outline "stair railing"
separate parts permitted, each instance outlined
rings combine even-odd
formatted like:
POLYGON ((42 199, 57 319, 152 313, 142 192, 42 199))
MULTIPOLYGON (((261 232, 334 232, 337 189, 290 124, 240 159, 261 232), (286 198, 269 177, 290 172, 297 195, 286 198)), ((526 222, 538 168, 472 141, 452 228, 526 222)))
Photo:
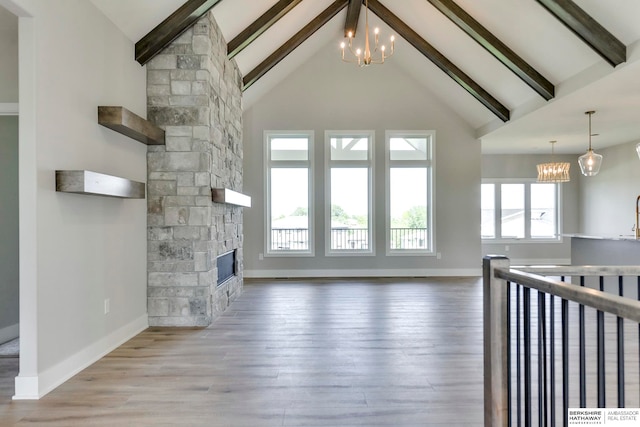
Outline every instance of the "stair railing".
POLYGON ((567 426, 569 408, 604 407, 640 407, 640 374, 625 379, 625 366, 632 366, 631 371, 640 373, 640 266, 577 266, 510 268, 510 260, 503 256, 488 256, 483 259, 484 349, 484 426, 567 426), (585 330, 595 327, 596 342, 588 342, 585 330), (617 400, 612 404, 612 395, 607 402, 606 391, 616 386, 617 400), (595 326, 585 316, 585 308, 595 315, 595 326), (615 341, 615 357, 611 356, 611 345, 607 350, 606 341, 615 341), (591 366, 587 367, 587 360, 596 358, 595 376, 591 366), (611 381, 611 365, 615 365, 617 379, 611 381), (587 390, 590 397, 597 395, 597 399, 587 400, 587 390), (629 323, 633 326, 625 332, 624 326, 629 323), (630 332, 637 335, 627 341, 630 332), (609 326, 609 334, 605 334, 605 325, 609 326), (611 338, 611 329, 615 329, 615 336, 611 338), (614 321, 615 328, 608 325, 614 321))

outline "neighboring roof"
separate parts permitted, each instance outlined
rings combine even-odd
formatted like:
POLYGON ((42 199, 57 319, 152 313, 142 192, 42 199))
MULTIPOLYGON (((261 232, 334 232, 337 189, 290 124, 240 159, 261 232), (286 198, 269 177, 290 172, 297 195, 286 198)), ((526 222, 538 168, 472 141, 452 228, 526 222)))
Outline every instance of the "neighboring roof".
MULTIPOLYGON (((640 127, 635 116, 640 104, 640 52, 637 47, 640 35, 637 19, 640 14, 640 2, 636 0, 616 0, 614 4, 597 0, 575 0, 578 6, 627 47, 627 61, 614 67, 582 41, 542 5, 554 0, 521 1, 495 0, 454 0, 460 7, 555 86, 555 97, 547 101, 482 47, 435 7, 432 0, 378 0, 383 5, 494 97, 510 111, 510 121, 504 123, 402 38, 396 42, 396 54, 393 58, 418 82, 453 109, 476 130, 483 144, 483 152, 547 152, 549 140, 558 140, 557 153, 579 153, 586 148, 587 120, 583 113, 588 110, 597 110, 593 120, 593 130, 601 135, 593 141, 600 148, 640 139, 640 127)), ((303 0, 234 58, 245 77, 261 62, 331 4, 332 0, 303 0)), ((314 52, 328 44, 336 44, 336 66, 340 66, 338 42, 342 39, 347 12, 345 8, 305 42, 247 90, 244 95, 244 107, 248 108, 312 56, 314 52)), ((184 0, 91 0, 135 43, 183 4, 184 0)), ((212 10, 227 41, 231 40, 278 2, 274 0, 221 0, 212 10)), ((392 30, 372 13, 371 26, 379 25, 385 35, 392 30)), ((364 29, 362 12, 358 29, 364 29)))

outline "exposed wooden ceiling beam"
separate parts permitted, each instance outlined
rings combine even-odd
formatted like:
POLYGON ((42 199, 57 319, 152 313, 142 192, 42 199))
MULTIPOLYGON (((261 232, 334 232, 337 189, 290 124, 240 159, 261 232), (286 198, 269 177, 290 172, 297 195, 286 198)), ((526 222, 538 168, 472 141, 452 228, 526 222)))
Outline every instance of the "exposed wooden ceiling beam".
POLYGON ((347 17, 345 22, 344 35, 346 38, 348 34, 351 31, 354 37, 356 34, 357 26, 361 8, 362 4, 362 0, 349 0, 347 11, 347 17))
POLYGON ((553 98, 555 89, 553 84, 545 78, 507 46, 453 1, 451 0, 428 0, 429 2, 488 51, 547 101, 553 98))
POLYGON ((244 85, 243 90, 247 89, 266 73, 300 45, 320 28, 330 20, 347 5, 348 0, 337 0, 327 8, 302 29, 245 76, 244 75, 243 82, 244 85))
POLYGON ((417 49, 421 53, 459 84, 486 107, 498 117, 505 122, 509 120, 510 114, 509 110, 480 86, 461 70, 390 11, 377 0, 369 0, 369 9, 385 22, 403 38, 417 49))
POLYGON ((303 0, 280 0, 272 7, 227 44, 228 58, 231 59, 234 57, 291 10, 303 0))
POLYGON ((135 58, 142 66, 150 60, 159 53, 193 24, 203 16, 221 0, 189 0, 135 44, 135 58))
POLYGON ((626 61, 626 49, 625 45, 571 0, 536 0, 542 5, 567 27, 579 37, 603 58, 614 67, 621 63, 626 61))

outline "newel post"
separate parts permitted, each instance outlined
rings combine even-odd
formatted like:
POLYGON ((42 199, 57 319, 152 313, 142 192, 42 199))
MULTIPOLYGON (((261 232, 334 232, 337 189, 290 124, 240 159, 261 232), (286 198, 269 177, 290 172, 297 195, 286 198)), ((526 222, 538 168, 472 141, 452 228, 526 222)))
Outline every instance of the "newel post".
POLYGON ((483 258, 483 322, 484 344, 484 427, 508 427, 508 392, 507 388, 509 379, 508 375, 507 352, 508 347, 507 332, 508 313, 507 308, 507 285, 505 280, 495 278, 494 273, 496 268, 505 269, 509 268, 510 263, 507 257, 495 255, 488 255, 483 258))

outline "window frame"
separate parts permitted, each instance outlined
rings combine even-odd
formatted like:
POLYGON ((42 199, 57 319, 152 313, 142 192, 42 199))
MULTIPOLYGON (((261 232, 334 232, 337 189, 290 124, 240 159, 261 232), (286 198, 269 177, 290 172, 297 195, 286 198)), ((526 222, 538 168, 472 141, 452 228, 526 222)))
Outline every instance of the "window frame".
POLYGON ((263 132, 264 150, 263 156, 264 162, 264 216, 265 220, 264 227, 264 257, 311 257, 315 256, 315 230, 314 187, 314 138, 315 132, 311 130, 285 131, 278 131, 271 130, 263 132), (308 174, 308 240, 309 248, 306 250, 276 250, 272 249, 271 208, 271 171, 273 167, 278 168, 307 168, 308 174), (271 160, 271 140, 278 137, 283 138, 305 138, 308 142, 308 153, 307 160, 271 160))
POLYGON ((437 256, 435 234, 435 154, 436 132, 433 130, 405 131, 393 130, 387 130, 385 133, 385 251, 387 256, 437 256), (426 168, 427 190, 426 196, 427 210, 427 229, 428 249, 391 249, 391 168, 426 168), (396 138, 398 137, 426 137, 427 141, 427 160, 391 160, 391 138, 396 138))
POLYGON ((329 257, 334 256, 376 256, 375 247, 376 243, 375 234, 375 211, 374 192, 375 184, 374 180, 375 172, 375 130, 325 130, 325 163, 324 167, 325 177, 325 196, 324 200, 325 208, 325 256, 329 257), (367 167, 368 193, 368 235, 369 241, 367 250, 332 249, 331 232, 331 172, 333 167, 348 168, 358 168, 367 167), (331 139, 335 137, 360 137, 368 138, 368 160, 331 160, 331 139))
POLYGON ((494 184, 494 222, 495 238, 481 236, 481 244, 495 244, 540 243, 546 244, 563 242, 563 220, 562 187, 561 183, 540 183, 534 178, 521 178, 517 179, 507 178, 482 178, 481 184, 494 184), (531 237, 531 184, 544 184, 555 185, 556 211, 556 237, 531 237), (506 238, 500 237, 502 229, 501 212, 501 184, 524 184, 524 238, 506 238))

